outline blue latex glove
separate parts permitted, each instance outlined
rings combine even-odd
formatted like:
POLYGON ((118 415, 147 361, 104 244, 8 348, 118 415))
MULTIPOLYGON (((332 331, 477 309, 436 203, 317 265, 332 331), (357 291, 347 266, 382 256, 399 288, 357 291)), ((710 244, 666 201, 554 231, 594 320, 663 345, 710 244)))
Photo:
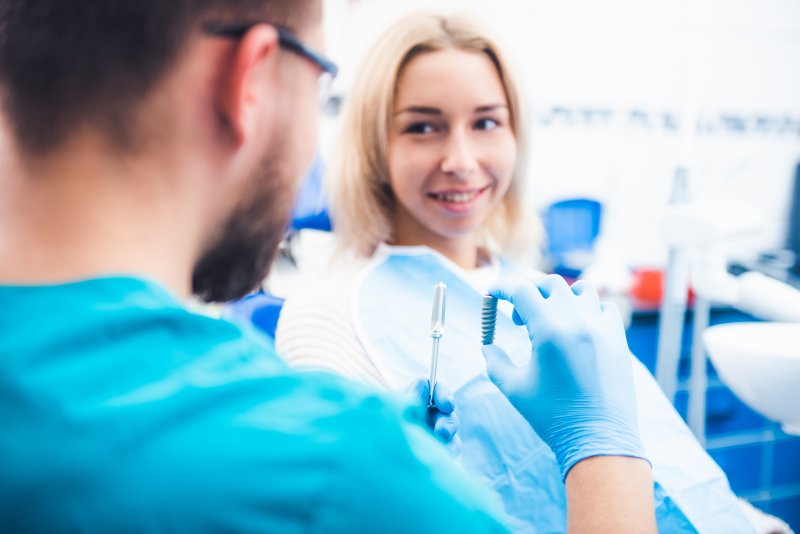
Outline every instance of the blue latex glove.
POLYGON ((560 276, 546 276, 535 282, 510 280, 490 292, 491 296, 511 302, 514 306, 514 322, 526 326, 532 345, 531 359, 522 368, 514 365, 503 350, 495 344, 482 347, 490 377, 511 402, 555 453, 563 478, 577 462, 596 455, 618 455, 645 458, 639 434, 629 349, 619 312, 613 304, 601 304, 596 291, 588 284, 579 281, 570 288, 560 276))
POLYGON ((435 405, 428 407, 430 387, 428 379, 421 378, 411 384, 407 390, 407 394, 411 399, 414 406, 425 410, 424 418, 427 425, 440 440, 445 443, 454 455, 459 455, 461 448, 461 439, 458 434, 459 426, 459 420, 455 410, 455 401, 453 393, 447 387, 440 383, 435 384, 433 400, 435 405))

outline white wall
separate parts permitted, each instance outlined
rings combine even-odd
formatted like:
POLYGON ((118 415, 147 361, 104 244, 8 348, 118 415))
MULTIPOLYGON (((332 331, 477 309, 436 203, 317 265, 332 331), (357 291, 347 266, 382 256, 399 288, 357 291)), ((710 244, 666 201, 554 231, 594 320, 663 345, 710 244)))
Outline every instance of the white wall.
MULTIPOLYGON (((608 230, 621 244, 629 266, 662 264, 665 251, 657 236, 658 213, 667 202, 676 165, 683 162, 691 168, 691 189, 696 200, 723 199, 763 208, 769 219, 769 228, 761 237, 738 244, 736 254, 745 255, 784 244, 792 168, 800 159, 800 0, 686 0, 667 2, 632 0, 492 0, 326 0, 326 26, 329 52, 343 67, 338 90, 345 94, 362 54, 386 26, 404 14, 418 9, 472 13, 501 30, 525 78, 533 112, 531 200, 538 208, 561 197, 592 196, 605 201, 610 216, 608 230)), ((335 129, 330 123, 323 130, 323 149, 330 150, 335 129)))

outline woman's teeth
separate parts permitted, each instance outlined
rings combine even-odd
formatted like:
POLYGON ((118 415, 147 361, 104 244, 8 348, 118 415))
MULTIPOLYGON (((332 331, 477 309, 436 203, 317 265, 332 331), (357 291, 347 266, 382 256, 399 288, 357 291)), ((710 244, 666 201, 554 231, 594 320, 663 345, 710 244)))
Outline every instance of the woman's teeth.
POLYGON ((444 201, 454 203, 467 203, 474 199, 482 191, 473 191, 471 192, 464 192, 442 193, 429 193, 430 197, 436 200, 444 201))

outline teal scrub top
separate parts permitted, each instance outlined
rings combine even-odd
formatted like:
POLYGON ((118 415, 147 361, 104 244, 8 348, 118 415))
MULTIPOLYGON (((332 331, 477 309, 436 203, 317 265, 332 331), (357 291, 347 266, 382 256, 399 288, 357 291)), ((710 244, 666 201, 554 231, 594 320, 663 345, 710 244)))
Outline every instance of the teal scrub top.
POLYGON ((0 527, 7 532, 83 531, 87 532, 200 531, 270 532, 505 532, 492 494, 468 479, 430 434, 412 421, 397 403, 331 375, 293 372, 277 357, 270 342, 242 326, 192 313, 160 286, 137 278, 113 277, 52 286, 0 286, 0 527))

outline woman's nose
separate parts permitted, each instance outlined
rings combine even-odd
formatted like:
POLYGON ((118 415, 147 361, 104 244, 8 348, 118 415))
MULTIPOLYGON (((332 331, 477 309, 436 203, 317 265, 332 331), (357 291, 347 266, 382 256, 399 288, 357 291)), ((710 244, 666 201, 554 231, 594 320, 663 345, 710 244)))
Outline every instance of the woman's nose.
POLYGON ((442 159, 441 168, 442 172, 453 176, 460 180, 465 180, 477 170, 478 164, 470 140, 466 134, 461 132, 453 132, 450 136, 445 147, 445 152, 442 159))

